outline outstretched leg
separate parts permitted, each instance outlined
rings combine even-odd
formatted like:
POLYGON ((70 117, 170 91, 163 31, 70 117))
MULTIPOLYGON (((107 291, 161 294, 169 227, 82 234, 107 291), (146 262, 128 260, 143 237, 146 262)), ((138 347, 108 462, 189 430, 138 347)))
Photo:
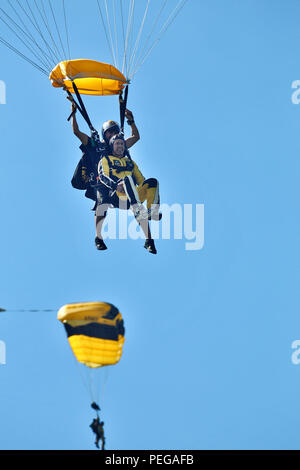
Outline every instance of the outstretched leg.
POLYGON ((147 201, 148 215, 148 220, 161 220, 162 215, 159 211, 160 205, 159 184, 157 179, 153 178, 149 178, 144 181, 137 189, 140 201, 142 202, 147 201))
POLYGON ((103 240, 102 235, 102 229, 103 223, 107 214, 107 204, 102 204, 98 206, 97 206, 95 218, 96 232, 95 244, 97 249, 101 251, 105 250, 108 248, 107 247, 103 240))
POLYGON ((142 230, 145 236, 146 240, 144 247, 151 253, 155 254, 157 253, 154 242, 152 238, 149 224, 148 219, 148 213, 141 201, 138 192, 131 176, 129 176, 124 178, 124 188, 136 219, 142 230))

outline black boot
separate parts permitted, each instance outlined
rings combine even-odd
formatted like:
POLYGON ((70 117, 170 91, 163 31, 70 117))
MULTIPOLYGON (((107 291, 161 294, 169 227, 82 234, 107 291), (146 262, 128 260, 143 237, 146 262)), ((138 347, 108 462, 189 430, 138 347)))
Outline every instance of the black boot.
POLYGON ((107 247, 104 242, 103 240, 98 237, 95 238, 95 243, 97 250, 98 250, 102 251, 107 249, 107 247))
POLYGON ((154 240, 152 239, 146 239, 144 246, 144 248, 148 251, 153 254, 157 254, 157 251, 155 247, 154 240))

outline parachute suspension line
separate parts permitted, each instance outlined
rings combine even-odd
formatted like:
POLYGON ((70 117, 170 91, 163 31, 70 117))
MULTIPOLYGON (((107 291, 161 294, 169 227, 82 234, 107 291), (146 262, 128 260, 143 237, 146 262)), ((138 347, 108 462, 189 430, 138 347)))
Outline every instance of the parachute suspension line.
POLYGON ((161 39, 166 32, 169 27, 174 21, 187 2, 189 0, 179 0, 176 6, 171 13, 161 29, 160 30, 158 36, 154 41, 147 51, 144 56, 140 61, 141 62, 137 64, 133 74, 132 74, 130 78, 132 78, 137 72, 144 63, 148 57, 151 53, 153 49, 161 39))
POLYGON ((77 360, 74 354, 72 352, 72 357, 74 361, 76 369, 77 369, 87 396, 92 402, 95 402, 95 394, 92 387, 91 382, 91 373, 90 369, 85 370, 85 366, 77 361, 77 360))
POLYGON ((115 0, 113 0, 113 9, 114 27, 114 33, 116 49, 116 68, 119 69, 119 65, 118 60, 119 56, 118 45, 118 37, 117 30, 116 9, 115 0))
MULTIPOLYGON (((52 5, 49 0, 48 1, 49 7, 55 26, 58 36, 61 47, 61 50, 59 50, 58 44, 56 44, 52 34, 50 25, 44 4, 44 0, 41 0, 42 9, 43 9, 44 18, 43 18, 40 11, 40 14, 50 37, 58 55, 62 57, 62 53, 65 58, 67 58, 67 55, 62 39, 58 26, 58 25, 52 5)), ((67 24, 66 11, 65 4, 65 0, 62 0, 62 6, 64 19, 64 23, 67 42, 68 52, 68 56, 70 59, 70 48, 68 31, 67 24)), ((36 3, 37 10, 39 9, 36 3)))
POLYGON ((44 69, 39 65, 30 59, 5 40, 1 37, 0 38, 0 42, 22 58, 48 77, 49 75, 49 71, 44 69))
POLYGON ((8 41, 4 38, 0 38, 1 43, 10 49, 43 73, 49 75, 56 63, 61 61, 61 57, 64 56, 66 60, 68 54, 70 58, 70 46, 66 10, 66 4, 65 0, 60 0, 61 6, 63 13, 61 17, 64 24, 65 34, 62 33, 58 20, 58 12, 54 10, 53 2, 44 0, 26 0, 21 2, 21 0, 7 0, 9 6, 11 11, 6 12, 4 8, 0 8, 0 19, 18 40, 30 53, 22 52, 21 48, 15 45, 15 40, 8 41), (65 47, 67 42, 67 48, 65 47))
POLYGON ((134 61, 139 45, 141 39, 141 35, 144 28, 145 23, 149 8, 150 2, 152 0, 148 0, 147 3, 144 14, 139 31, 137 37, 134 47, 132 51, 131 56, 129 61, 128 72, 129 77, 132 64, 134 61))
MULTIPOLYGON (((93 369, 87 368, 82 364, 78 362, 74 354, 72 352, 72 357, 74 361, 76 368, 77 369, 87 396, 90 401, 91 399, 91 407, 96 410, 96 405, 100 412, 100 408, 98 404, 100 401, 100 384, 95 383, 95 378, 97 374, 100 381, 99 371, 98 369, 93 369)), ((104 385, 106 385, 107 379, 107 375, 105 378, 104 385)), ((2 311, 0 308, 0 312, 2 311)))
POLYGON ((38 44, 20 15, 16 8, 11 4, 10 0, 8 2, 20 23, 24 29, 21 28, 5 11, 1 9, 2 11, 9 19, 14 26, 17 27, 20 32, 23 36, 23 39, 19 37, 15 31, 8 25, 9 29, 14 33, 25 46, 47 69, 51 70, 51 67, 53 60, 50 56, 48 56, 42 48, 38 44), (34 50, 30 43, 25 43, 26 38, 33 43, 37 50, 39 50, 43 56, 43 59, 38 52, 34 50))
POLYGON ((98 402, 96 394, 96 389, 93 372, 95 372, 91 369, 89 369, 87 370, 88 376, 89 388, 90 394, 91 401, 96 403, 98 402))
POLYGON ((96 391, 95 395, 96 397, 96 401, 100 403, 104 403, 104 398, 105 398, 108 380, 109 374, 109 369, 107 366, 103 367, 102 366, 101 374, 94 375, 98 378, 98 383, 96 383, 96 391))
MULTIPOLYGON (((131 51, 133 50, 133 46, 136 36, 134 32, 136 13, 135 15, 136 8, 133 9, 132 13, 131 28, 129 32, 129 36, 127 52, 127 68, 126 73, 128 76, 129 68, 129 63, 131 55, 131 51)), ((135 6, 138 5, 137 1, 136 3, 135 1, 135 6)))
MULTIPOLYGON (((104 391, 106 387, 108 376, 108 370, 107 366, 102 366, 100 371, 97 367, 96 369, 91 368, 87 368, 87 373, 86 377, 88 382, 90 398, 92 402, 97 404, 104 403, 104 391)), ((93 345, 91 348, 91 355, 97 354, 97 347, 93 345)))
POLYGON ((86 388, 89 398, 93 403, 95 400, 95 395, 92 384, 91 373, 92 372, 89 368, 86 370, 82 368, 86 367, 82 365, 77 362, 75 356, 74 358, 77 363, 77 367, 79 368, 80 374, 82 378, 84 384, 86 388))
POLYGON ((129 8, 129 12, 127 22, 126 31, 125 33, 124 17, 123 0, 119 0, 120 9, 122 32, 123 46, 122 44, 123 49, 122 66, 121 70, 124 75, 125 73, 126 79, 127 77, 127 57, 128 37, 128 25, 130 20, 130 16, 132 13, 132 0, 130 1, 129 8))
POLYGON ((101 6, 100 5, 99 0, 97 0, 97 2, 99 10, 102 23, 103 28, 105 33, 107 43, 110 50, 111 56, 114 61, 114 54, 111 43, 110 42, 108 35, 107 29, 105 24, 104 19, 102 12, 101 6))
MULTIPOLYGON (((0 16, 1 21, 11 30, 14 34, 24 45, 40 62, 46 69, 47 71, 51 70, 49 63, 48 55, 45 57, 44 51, 40 48, 39 48, 43 54, 46 62, 43 60, 39 54, 35 53, 31 46, 26 43, 26 40, 19 36, 19 34, 4 20, 2 16, 0 16)), ((30 63, 33 64, 34 62, 24 54, 9 43, 5 40, 3 38, 1 42, 24 58, 30 63)), ((24 31, 22 29, 1 7, 0 9, 13 25, 19 29, 23 36, 28 37, 32 41, 33 39, 24 31)))
POLYGON ((58 44, 56 43, 51 31, 50 24, 46 11, 43 0, 39 0, 41 1, 41 8, 37 5, 37 0, 34 0, 37 9, 44 25, 47 31, 53 45, 54 49, 53 53, 56 57, 56 61, 60 57, 62 56, 62 51, 65 58, 66 54, 62 43, 61 36, 58 28, 57 23, 54 12, 52 6, 50 2, 48 2, 49 7, 56 29, 61 47, 61 51, 59 48, 58 44), (43 10, 43 15, 42 13, 43 10))
POLYGON ((129 40, 133 26, 134 13, 135 9, 135 0, 131 0, 129 7, 128 22, 127 21, 126 36, 124 44, 123 60, 122 71, 123 75, 125 70, 126 79, 127 77, 128 79, 128 72, 127 53, 129 44, 129 40))
MULTIPOLYGON (((143 46, 141 50, 137 59, 136 58, 136 63, 139 64, 141 59, 142 56, 143 58, 143 55, 150 41, 153 36, 155 30, 159 21, 159 20, 168 1, 169 0, 164 0, 164 2, 163 2, 159 12, 154 22, 151 30, 145 41, 143 46)), ((132 77, 134 74, 133 72, 132 77)))
POLYGON ((82 368, 83 368, 83 365, 78 362, 74 354, 72 352, 72 357, 75 364, 75 368, 77 369, 80 376, 81 380, 86 392, 88 398, 91 399, 90 387, 89 384, 87 375, 85 375, 82 368))
POLYGON ((64 54, 64 57, 68 57, 67 56, 62 40, 61 35, 59 31, 58 25, 56 20, 52 5, 50 1, 51 0, 48 0, 49 6, 51 10, 52 15, 55 25, 59 40, 62 50, 64 54))
POLYGON ((113 39, 112 34, 112 30, 110 20, 108 7, 107 0, 105 0, 105 5, 106 15, 109 32, 110 39, 112 52, 113 52, 113 58, 114 66, 117 67, 117 61, 115 52, 113 39))
MULTIPOLYGON (((103 403, 103 398, 104 384, 106 384, 106 380, 102 379, 102 375, 104 375, 104 371, 103 370, 99 371, 98 369, 92 369, 88 368, 87 374, 89 386, 89 392, 91 401, 97 403, 103 403), (101 398, 102 395, 102 400, 101 398)), ((101 369, 106 369, 106 367, 102 367, 101 369)))
MULTIPOLYGON (((29 5, 29 10, 34 20, 34 23, 28 13, 20 2, 21 1, 17 0, 19 7, 23 12, 38 34, 39 36, 42 40, 46 47, 44 51, 44 55, 46 55, 49 57, 46 51, 47 49, 50 56, 50 71, 52 67, 53 69, 53 63, 54 65, 57 60, 57 56, 58 57, 55 53, 50 47, 48 43, 45 39, 42 33, 30 7, 29 5)), ((27 4, 28 6, 28 1, 27 4)))
MULTIPOLYGON (((122 29, 123 47, 123 51, 125 51, 125 35, 124 20, 123 9, 123 5, 122 0, 120 0, 120 7, 121 19, 122 29)), ((123 62, 122 69, 122 73, 124 73, 124 60, 123 62)))
POLYGON ((20 3, 19 0, 17 0, 18 3, 20 7, 24 12, 31 23, 32 24, 44 43, 50 54, 54 57, 53 62, 55 65, 55 62, 59 61, 59 57, 55 51, 51 49, 42 32, 37 21, 35 16, 27 0, 26 1, 27 6, 32 16, 32 20, 26 11, 20 3))
MULTIPOLYGON (((42 10, 43 8, 43 15, 42 13, 36 1, 37 0, 34 0, 35 5, 38 12, 41 18, 42 22, 48 33, 54 47, 52 53, 56 59, 59 57, 60 53, 58 48, 53 38, 49 25, 49 23, 46 12, 44 7, 43 0, 41 0, 42 10)), ((38 30, 41 36, 42 36, 41 28, 37 25, 38 30)), ((48 47, 48 43, 44 38, 44 42, 46 41, 48 47)))
POLYGON ((64 20, 66 35, 67 40, 68 54, 69 59, 71 58, 70 47, 69 37, 68 28, 66 13, 65 2, 65 0, 63 0, 63 6, 64 16, 64 20))

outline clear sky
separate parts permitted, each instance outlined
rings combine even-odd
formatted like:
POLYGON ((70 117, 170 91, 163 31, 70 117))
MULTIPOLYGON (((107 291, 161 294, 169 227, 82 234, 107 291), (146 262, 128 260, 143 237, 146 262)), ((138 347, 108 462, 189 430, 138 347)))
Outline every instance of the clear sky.
MULTIPOLYGON (((145 176, 159 179, 162 203, 205 205, 205 245, 200 251, 186 251, 184 240, 158 240, 156 257, 144 250, 142 240, 107 240, 108 251, 99 253, 94 246, 94 222, 90 202, 69 183, 81 153, 67 119, 71 109, 62 91, 52 88, 46 77, 1 45, 0 80, 6 83, 6 104, 0 106, 1 164, 1 287, 0 306, 9 309, 53 308, 75 301, 109 301, 119 308, 124 318, 127 338, 120 364, 99 372, 102 380, 101 403, 108 449, 300 449, 300 365, 292 364, 292 342, 300 338, 299 299, 299 195, 300 107, 292 103, 292 82, 300 78, 299 40, 300 3, 296 0, 190 0, 131 83, 128 106, 133 112, 142 137, 131 153, 145 176)), ((93 418, 90 401, 68 344, 63 326, 56 320, 56 313, 33 313, 9 312, 0 314, 0 340, 6 344, 6 364, 0 365, 0 449, 94 449, 94 440, 89 425, 93 418)), ((106 43, 101 35, 96 2, 73 0, 69 14, 72 57, 110 62, 106 43)), ((85 101, 97 129, 106 119, 118 119, 117 97, 90 97, 85 101)), ((89 132, 84 122, 79 117, 80 129, 89 132)), ((1 36, 8 34, 1 24, 1 36)))

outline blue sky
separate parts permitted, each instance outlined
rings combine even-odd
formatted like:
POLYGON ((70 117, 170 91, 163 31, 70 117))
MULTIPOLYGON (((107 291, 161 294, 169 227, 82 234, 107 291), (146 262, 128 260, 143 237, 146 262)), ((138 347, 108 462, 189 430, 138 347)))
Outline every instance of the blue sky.
MULTIPOLYGON (((162 203, 205 204, 205 244, 201 251, 185 251, 185 240, 157 240, 158 256, 152 256, 143 249, 143 240, 107 240, 108 251, 98 253, 94 246, 94 223, 89 201, 69 184, 81 152, 66 120, 70 107, 61 90, 54 89, 45 77, 2 45, 0 79, 6 83, 7 103, 0 106, 1 162, 1 306, 9 309, 56 308, 75 301, 108 301, 118 306, 124 318, 126 331, 125 351, 119 364, 99 373, 105 383, 100 396, 108 449, 299 449, 300 406, 299 402, 300 368, 291 362, 293 340, 300 339, 299 300, 299 195, 300 107, 291 103, 292 81, 299 79, 299 1, 252 1, 190 0, 135 78, 130 89, 128 107, 133 110, 142 140, 132 149, 132 156, 146 176, 159 179, 162 203)), ((0 340, 6 343, 6 365, 0 365, 0 449, 94 449, 93 437, 89 425, 93 418, 90 402, 56 313, 6 313, 0 314, 0 340)), ((109 62, 109 55, 98 29, 89 27, 94 21, 93 9, 80 10, 80 1, 70 14, 72 56, 109 62), (79 38, 83 21, 86 33, 79 38)), ((85 99, 92 119, 98 129, 105 119, 118 119, 118 104, 115 96, 85 99)), ((83 120, 79 120, 81 130, 88 132, 83 120)))

